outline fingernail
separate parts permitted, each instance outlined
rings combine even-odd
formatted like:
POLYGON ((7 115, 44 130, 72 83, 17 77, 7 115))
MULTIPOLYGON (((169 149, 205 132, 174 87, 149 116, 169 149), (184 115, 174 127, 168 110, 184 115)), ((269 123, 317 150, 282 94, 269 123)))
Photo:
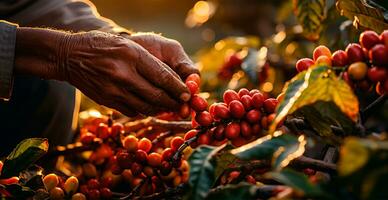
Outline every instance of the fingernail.
POLYGON ((180 99, 184 101, 185 102, 189 101, 191 96, 190 94, 185 92, 186 93, 182 93, 180 96, 180 99))

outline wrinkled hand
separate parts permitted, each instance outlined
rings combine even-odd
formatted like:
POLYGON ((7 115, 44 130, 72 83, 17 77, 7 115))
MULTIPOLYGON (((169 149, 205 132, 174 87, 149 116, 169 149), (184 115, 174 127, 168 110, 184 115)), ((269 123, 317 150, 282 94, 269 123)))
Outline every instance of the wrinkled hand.
POLYGON ((169 39, 156 34, 150 33, 140 33, 125 37, 139 44, 157 58, 165 63, 173 70, 184 80, 189 75, 193 73, 199 74, 199 71, 194 66, 192 62, 187 55, 184 50, 180 43, 175 40, 169 39))
POLYGON ((132 41, 122 37, 96 31, 86 33, 72 34, 65 39, 62 43, 63 52, 57 57, 60 57, 57 73, 58 75, 57 79, 68 81, 89 97, 99 103, 116 109, 129 116, 131 116, 141 113, 149 115, 153 115, 167 109, 171 110, 179 108, 180 101, 188 101, 190 97, 189 91, 174 70, 180 74, 185 76, 192 71, 191 62, 176 43, 168 40, 162 41, 155 39, 154 43, 161 43, 160 45, 154 44, 153 48, 143 43, 144 46, 139 45, 143 40, 137 38, 132 41), (173 70, 159 59, 161 59, 171 65, 173 70), (172 55, 176 52, 176 56, 172 55))

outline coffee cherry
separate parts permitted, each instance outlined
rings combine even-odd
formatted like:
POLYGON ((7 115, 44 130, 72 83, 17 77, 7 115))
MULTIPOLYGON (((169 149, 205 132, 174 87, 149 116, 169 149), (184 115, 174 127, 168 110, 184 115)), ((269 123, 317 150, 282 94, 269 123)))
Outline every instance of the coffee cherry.
POLYGON ((185 134, 184 139, 186 141, 194 137, 198 134, 198 130, 191 130, 189 131, 185 134))
POLYGON ((346 55, 347 53, 349 63, 359 62, 360 61, 364 61, 365 57, 364 58, 364 53, 361 46, 360 45, 355 43, 352 43, 348 45, 345 51, 346 51, 346 55))
POLYGON ((374 82, 384 81, 388 76, 387 70, 381 67, 371 67, 373 68, 369 68, 368 71, 367 75, 369 79, 370 80, 374 82))
POLYGON ((19 181, 19 177, 14 176, 14 177, 7 178, 3 179, 0 179, 0 184, 3 185, 8 185, 17 184, 19 181))
POLYGON ((247 110, 248 110, 253 107, 253 101, 251 96, 249 95, 243 95, 241 98, 241 102, 243 105, 246 111, 247 110))
POLYGON ((86 163, 82 165, 82 167, 83 175, 84 175, 88 178, 92 178, 97 176, 97 170, 94 164, 90 163, 86 163))
POLYGON ((344 66, 348 65, 349 61, 348 63, 348 57, 346 52, 342 50, 338 50, 334 52, 332 56, 332 65, 335 66, 344 66))
POLYGON ((111 199, 113 194, 112 195, 112 191, 108 188, 101 188, 100 190, 100 194, 103 199, 111 199))
POLYGON ((274 113, 277 106, 278 102, 277 100, 273 98, 268 98, 270 99, 266 99, 263 104, 264 104, 264 108, 267 113, 274 113))
POLYGON ((189 105, 186 103, 184 103, 180 108, 178 114, 181 118, 185 119, 189 117, 191 113, 191 109, 189 105))
POLYGON ((261 127, 266 130, 268 130, 269 125, 268 122, 267 118, 269 118, 267 116, 263 116, 261 119, 261 127))
POLYGON ((80 193, 85 194, 87 194, 89 191, 88 187, 85 183, 85 185, 82 185, 79 187, 80 193))
POLYGON ((143 173, 148 177, 152 177, 154 174, 153 168, 149 166, 145 166, 143 169, 143 173))
POLYGON ((238 94, 240 98, 245 95, 249 95, 250 93, 250 91, 249 90, 245 88, 241 88, 238 93, 238 94))
POLYGON ((111 132, 110 133, 111 137, 115 138, 116 137, 121 134, 121 133, 124 129, 124 126, 120 123, 113 123, 113 124, 111 128, 111 132))
POLYGON ((332 65, 332 61, 331 61, 330 57, 323 55, 321 56, 320 56, 316 59, 316 63, 319 64, 326 64, 330 66, 332 65))
POLYGON ((171 148, 167 148, 163 150, 162 155, 162 161, 169 161, 172 157, 174 153, 174 152, 171 148))
POLYGON ((136 151, 135 158, 136 162, 143 164, 146 164, 147 162, 147 153, 143 150, 139 149, 136 151))
POLYGON ((261 128, 259 124, 254 124, 252 127, 252 134, 256 136, 260 135, 261 131, 261 128))
POLYGON ((236 100, 234 100, 229 103, 229 109, 231 114, 234 118, 238 118, 238 119, 243 117, 245 113, 245 110, 243 105, 240 101, 236 100))
POLYGON ((213 134, 213 138, 216 140, 221 141, 225 139, 225 126, 222 124, 219 125, 214 129, 213 134))
POLYGON ((260 91, 256 89, 252 89, 249 94, 252 98, 253 96, 253 95, 257 93, 261 94, 261 92, 260 91))
POLYGON ((65 181, 64 186, 63 185, 65 191, 67 194, 71 194, 75 193, 78 189, 79 185, 79 182, 77 178, 73 176, 70 177, 65 181))
POLYGON ((247 175, 245 179, 248 183, 255 184, 256 184, 256 182, 255 178, 251 175, 247 175))
POLYGON ((213 121, 213 117, 211 116, 209 112, 205 111, 199 113, 197 113, 195 119, 201 126, 205 126, 206 127, 211 125, 213 121))
POLYGON ((173 152, 177 151, 181 145, 184 145, 182 144, 186 141, 184 139, 178 136, 176 138, 175 136, 172 140, 171 139, 170 146, 173 152))
POLYGON ((190 103, 190 105, 192 109, 193 109, 197 112, 205 111, 207 108, 208 104, 206 100, 201 97, 197 95, 195 95, 191 98, 190 103))
POLYGON ((261 108, 263 105, 265 99, 264 98, 263 94, 259 93, 257 93, 252 96, 253 107, 255 107, 257 109, 261 109, 261 108))
POLYGON ((100 191, 97 189, 92 189, 91 191, 90 189, 87 195, 87 199, 90 200, 99 200, 100 198, 100 191))
POLYGON ((186 85, 188 88, 191 94, 192 95, 197 94, 199 90, 199 88, 196 82, 192 81, 186 81, 186 85))
POLYGON ((363 62, 356 62, 354 63, 353 63, 349 66, 348 71, 347 71, 350 77, 355 80, 360 80, 364 79, 367 73, 368 68, 366 64, 363 62))
MULTIPOLYGON (((134 176, 137 176, 141 174, 143 170, 143 166, 141 164, 134 162, 136 163, 132 163, 132 165, 130 167, 131 171, 134 176)), ((148 156, 147 158, 147 163, 148 161, 148 156)))
POLYGON ((113 187, 115 182, 114 181, 113 177, 111 176, 105 176, 107 177, 103 177, 100 181, 101 185, 100 183, 101 187, 113 188, 111 187, 113 187))
MULTIPOLYGON (((378 82, 376 85, 376 92, 378 95, 382 95, 385 94, 384 85, 383 86, 382 82, 378 82)), ((388 81, 384 81, 387 82, 388 82, 388 81)))
POLYGON ((215 118, 226 119, 230 118, 230 112, 229 110, 225 105, 221 104, 216 104, 214 107, 214 116, 215 118))
POLYGON ((224 104, 225 102, 227 105, 234 100, 238 100, 240 99, 238 94, 233 90, 226 90, 223 95, 224 104))
POLYGON ((138 143, 138 149, 140 149, 146 152, 146 153, 150 152, 150 151, 152 147, 152 142, 147 138, 142 138, 138 143))
POLYGON ((160 154, 156 153, 152 153, 148 155, 148 164, 153 167, 159 167, 161 164, 162 158, 160 154))
POLYGON ((86 133, 81 135, 80 139, 81 143, 85 144, 86 145, 91 144, 94 140, 96 137, 93 133, 87 132, 86 133))
POLYGON ((103 139, 107 139, 110 135, 109 131, 109 127, 105 124, 104 123, 100 123, 97 128, 96 130, 96 134, 99 138, 103 139))
POLYGON ((362 46, 363 47, 369 50, 370 49, 374 46, 381 42, 378 34, 376 32, 368 30, 369 31, 365 31, 362 33, 360 35, 359 41, 362 46))
POLYGON ((163 161, 161 165, 160 170, 161 174, 165 176, 171 173, 172 169, 172 168, 171 164, 167 161, 163 161))
POLYGON ((225 137, 231 140, 237 138, 240 134, 240 125, 236 122, 232 122, 228 124, 225 129, 225 137))
POLYGON ((318 57, 323 56, 327 56, 329 58, 331 57, 331 53, 330 49, 323 45, 319 45, 321 46, 316 47, 313 52, 313 60, 316 61, 317 61, 318 57))
POLYGON ((60 200, 64 199, 65 195, 63 190, 62 189, 58 187, 53 187, 55 188, 51 189, 49 193, 50 193, 50 199, 55 200, 60 200))
POLYGON ((91 179, 87 181, 88 188, 89 190, 94 189, 98 189, 100 188, 100 184, 98 180, 96 179, 91 179))
POLYGON ((248 122, 244 121, 241 121, 240 123, 240 127, 241 135, 245 138, 249 139, 251 138, 253 134, 252 133, 252 129, 248 122))
POLYGON ((316 63, 311 59, 309 58, 301 58, 303 59, 299 59, 296 64, 296 68, 298 72, 300 72, 306 70, 310 67, 316 63))
POLYGON ((241 65, 243 60, 241 58, 238 53, 236 53, 232 54, 228 59, 227 62, 227 66, 236 67, 234 66, 239 66, 241 65))
POLYGON ((134 137, 136 136, 130 135, 128 136, 127 136, 123 139, 122 143, 124 148, 129 152, 135 152, 137 150, 138 146, 138 138, 134 137))
POLYGON ((117 162, 120 167, 121 168, 125 169, 130 168, 131 165, 133 161, 132 156, 133 154, 130 155, 129 153, 125 152, 120 152, 116 154, 117 160, 117 162))
POLYGON ((208 134, 201 134, 198 139, 198 143, 201 145, 206 145, 210 144, 210 138, 208 134))
POLYGON ((58 176, 55 174, 52 173, 47 175, 43 178, 43 183, 47 191, 49 191, 57 186, 59 182, 58 176))
POLYGON ((372 61, 372 63, 378 66, 387 66, 388 64, 388 50, 386 46, 382 44, 376 44, 369 52, 369 56, 372 61))
POLYGON ((386 30, 384 31, 380 34, 380 40, 388 49, 388 30, 386 30))
POLYGON ((84 194, 80 193, 77 193, 73 195, 72 196, 71 200, 86 200, 86 196, 84 194))
POLYGON ((186 78, 186 82, 191 81, 195 82, 199 87, 200 83, 200 76, 197 74, 191 74, 186 78))
POLYGON ((253 110, 248 111, 246 115, 246 118, 248 122, 254 124, 252 123, 256 123, 260 122, 261 112, 257 110, 253 109, 253 110))

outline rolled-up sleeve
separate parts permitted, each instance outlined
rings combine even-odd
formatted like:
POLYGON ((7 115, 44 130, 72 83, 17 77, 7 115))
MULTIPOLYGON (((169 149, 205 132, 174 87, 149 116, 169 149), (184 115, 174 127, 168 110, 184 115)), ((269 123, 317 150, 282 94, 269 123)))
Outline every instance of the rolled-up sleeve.
POLYGON ((13 79, 13 75, 14 61, 15 53, 16 33, 17 25, 6 22, 7 21, 0 20, 0 99, 6 100, 10 99, 12 91, 13 79))

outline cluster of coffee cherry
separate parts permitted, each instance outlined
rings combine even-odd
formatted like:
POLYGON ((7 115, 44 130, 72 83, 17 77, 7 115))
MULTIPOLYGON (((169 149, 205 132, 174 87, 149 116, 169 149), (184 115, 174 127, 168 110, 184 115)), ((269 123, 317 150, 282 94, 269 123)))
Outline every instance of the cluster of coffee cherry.
POLYGON ((308 58, 304 58, 297 61, 296 66, 297 71, 300 72, 307 69, 317 63, 325 63, 331 66, 338 68, 343 71, 342 76, 345 81, 353 88, 359 88, 366 91, 372 88, 372 84, 376 84, 376 92, 380 95, 388 91, 388 29, 379 35, 373 31, 365 31, 360 35, 359 42, 361 44, 353 43, 349 44, 345 50, 338 50, 333 53, 325 46, 321 45, 316 48, 313 53, 313 59, 308 58))
POLYGON ((264 134, 264 130, 268 129, 269 124, 271 124, 275 116, 274 112, 278 103, 278 99, 272 98, 267 98, 257 89, 250 90, 243 88, 237 92, 233 90, 225 90, 223 97, 223 102, 218 103, 214 103, 208 107, 208 102, 203 98, 197 94, 199 89, 200 80, 198 75, 192 73, 186 80, 186 84, 190 90, 192 96, 189 104, 183 105, 179 113, 184 118, 193 113, 192 122, 192 126, 194 129, 186 133, 182 141, 186 141, 196 136, 196 141, 191 143, 192 148, 202 144, 213 145, 218 145, 230 141, 236 146, 241 146, 264 134))
MULTIPOLYGON (((237 52, 225 57, 225 60, 223 64, 220 68, 218 72, 218 77, 223 80, 228 80, 232 78, 233 74, 239 70, 241 70, 244 57, 243 57, 241 52, 237 52)), ((265 63, 263 67, 258 74, 258 80, 261 81, 266 80, 267 76, 268 78, 269 64, 265 63)))
MULTIPOLYGON (((77 178, 73 176, 72 176, 68 178, 64 181, 61 177, 53 173, 46 175, 43 179, 43 183, 45 187, 44 189, 40 189, 36 192, 41 193, 46 193, 49 195, 50 199, 57 200, 66 199, 64 198, 75 200, 86 200, 86 196, 84 194, 77 192, 79 187, 79 182, 77 178)), ((105 197, 109 198, 109 195, 105 197)), ((109 193, 111 197, 111 192, 109 193)))

